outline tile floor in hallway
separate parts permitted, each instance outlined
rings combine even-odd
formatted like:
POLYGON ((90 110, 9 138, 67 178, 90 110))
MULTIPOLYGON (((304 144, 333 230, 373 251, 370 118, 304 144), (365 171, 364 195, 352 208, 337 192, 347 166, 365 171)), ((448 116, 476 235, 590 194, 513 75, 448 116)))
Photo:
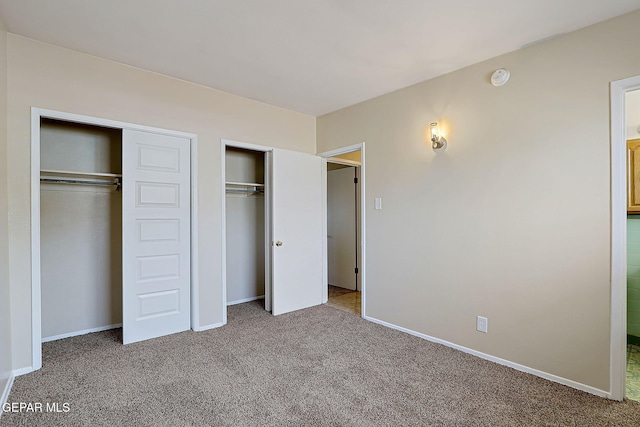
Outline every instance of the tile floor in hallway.
POLYGON ((329 285, 329 292, 328 305, 335 308, 355 314, 359 316, 361 315, 361 292, 329 285))
POLYGON ((629 344, 627 346, 627 362, 626 385, 626 397, 631 400, 640 401, 640 346, 629 344))

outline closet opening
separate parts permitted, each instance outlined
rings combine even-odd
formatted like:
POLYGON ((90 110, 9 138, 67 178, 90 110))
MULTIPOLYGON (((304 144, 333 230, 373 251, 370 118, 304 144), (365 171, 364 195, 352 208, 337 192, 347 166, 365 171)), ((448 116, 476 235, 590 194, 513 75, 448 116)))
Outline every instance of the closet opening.
POLYGON ((31 108, 31 333, 32 365, 25 373, 42 368, 42 342, 122 327, 121 342, 127 344, 192 329, 199 330, 197 280, 191 273, 197 266, 197 204, 195 199, 197 135, 37 108, 31 108))
POLYGON ((221 250, 223 255, 221 296, 222 324, 227 324, 228 305, 264 301, 262 308, 274 316, 326 303, 326 226, 325 185, 326 171, 322 157, 311 154, 222 139, 221 144, 221 193, 222 241, 221 250))
POLYGON ((266 185, 265 176, 267 156, 267 152, 230 146, 225 146, 224 154, 225 172, 225 209, 226 293, 226 306, 256 301, 267 311, 271 311, 268 274, 270 262, 268 258, 270 252, 267 247, 268 220, 267 203, 265 196, 266 185))
POLYGON ((361 230, 361 212, 360 201, 361 197, 360 184, 361 152, 358 150, 327 158, 327 285, 328 298, 326 303, 335 308, 361 316, 362 297, 361 230))
POLYGON ((41 286, 41 340, 45 342, 83 334, 122 327, 122 130, 45 118, 40 120, 40 262, 41 286))

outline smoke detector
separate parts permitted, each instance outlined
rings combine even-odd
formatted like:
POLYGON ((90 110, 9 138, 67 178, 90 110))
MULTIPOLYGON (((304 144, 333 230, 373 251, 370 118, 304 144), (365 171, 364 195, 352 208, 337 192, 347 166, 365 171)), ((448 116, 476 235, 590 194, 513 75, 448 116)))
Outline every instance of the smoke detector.
POLYGON ((507 83, 510 77, 510 71, 505 68, 501 68, 494 71, 491 77, 491 84, 494 86, 501 86, 507 83))

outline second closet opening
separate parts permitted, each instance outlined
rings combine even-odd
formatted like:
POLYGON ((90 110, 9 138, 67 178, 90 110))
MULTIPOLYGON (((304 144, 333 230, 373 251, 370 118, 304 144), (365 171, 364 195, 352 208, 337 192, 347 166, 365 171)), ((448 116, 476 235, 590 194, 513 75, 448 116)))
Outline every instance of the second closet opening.
MULTIPOLYGON (((265 165, 266 156, 264 152, 231 147, 227 147, 225 151, 226 215, 226 306, 257 300, 264 300, 269 291, 265 289, 266 243, 265 165)), ((267 298, 265 309, 270 310, 267 298)))

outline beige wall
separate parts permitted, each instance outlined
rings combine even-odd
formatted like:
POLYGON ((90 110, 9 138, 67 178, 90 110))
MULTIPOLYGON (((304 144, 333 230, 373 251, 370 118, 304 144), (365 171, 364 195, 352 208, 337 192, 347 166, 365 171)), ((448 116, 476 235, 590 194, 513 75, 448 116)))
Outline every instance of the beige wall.
POLYGON ((289 111, 160 75, 8 34, 8 157, 10 272, 13 336, 13 365, 15 369, 31 366, 31 327, 29 199, 30 189, 30 107, 37 107, 193 133, 198 134, 199 240, 200 325, 210 325, 222 322, 221 261, 221 223, 220 139, 224 138, 313 153, 315 149, 315 121, 313 117, 289 111))
POLYGON ((6 54, 6 44, 7 34, 3 24, 0 19, 0 395, 4 388, 4 382, 12 369, 11 358, 11 332, 9 274, 8 269, 7 208, 8 204, 6 172, 7 168, 6 147, 7 143, 6 86, 7 75, 6 54))
POLYGON ((640 12, 635 12, 537 45, 519 50, 319 118, 317 136, 319 152, 366 141, 367 279, 366 315, 602 390, 609 390, 610 254, 609 82, 640 74, 640 12), (441 121, 450 145, 444 153, 434 153, 425 138, 430 121, 441 121), (490 73, 501 66, 511 70, 511 81, 504 87, 493 87, 489 82, 490 73), (476 315, 489 317, 488 334, 475 332, 476 315), (374 197, 383 197, 383 210, 373 210, 374 197))

